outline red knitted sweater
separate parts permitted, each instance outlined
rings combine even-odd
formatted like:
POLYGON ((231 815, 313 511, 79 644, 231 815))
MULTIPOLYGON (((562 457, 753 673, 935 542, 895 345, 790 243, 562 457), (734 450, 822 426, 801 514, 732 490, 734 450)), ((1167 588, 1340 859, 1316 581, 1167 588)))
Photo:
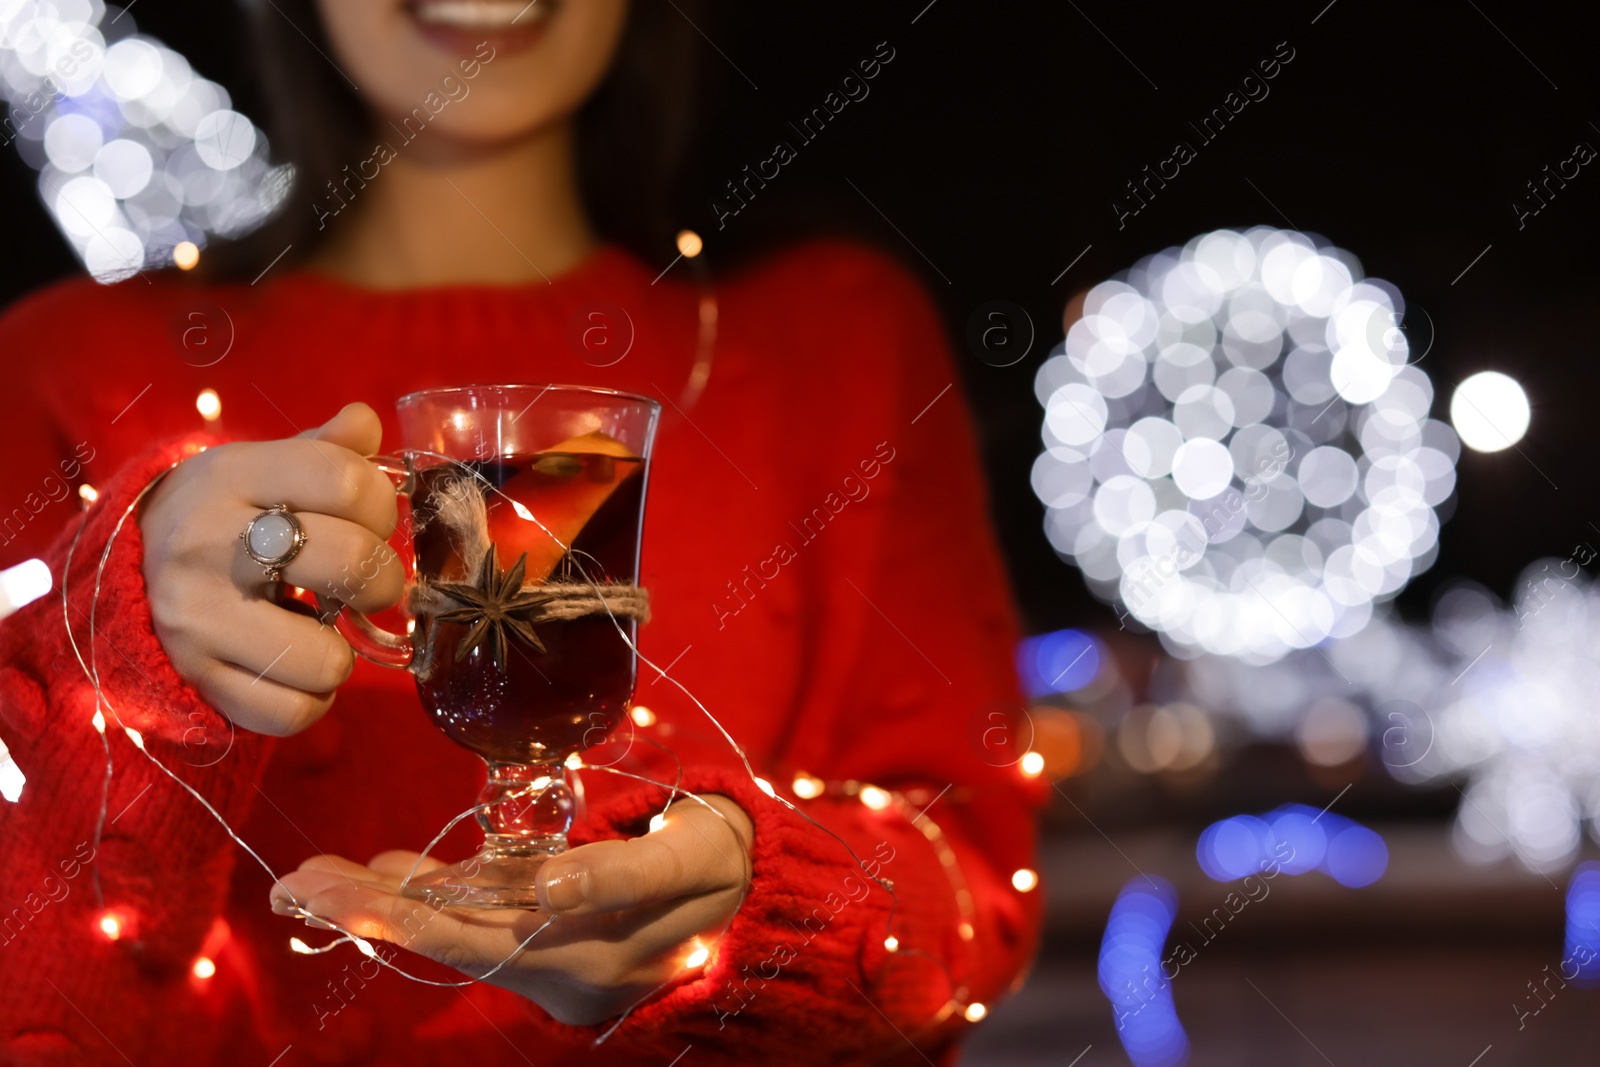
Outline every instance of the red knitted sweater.
MULTIPOLYGON (((291 953, 291 935, 319 945, 329 937, 269 912, 269 876, 196 801, 138 751, 113 720, 105 832, 94 848, 106 761, 94 720, 96 697, 67 636, 98 669, 107 704, 278 873, 323 850, 362 860, 388 848, 420 848, 477 793, 482 763, 434 731, 404 674, 361 663, 326 719, 301 735, 276 742, 235 730, 174 673, 153 633, 141 575, 139 528, 130 519, 110 552, 96 604, 92 585, 113 526, 153 474, 207 440, 289 437, 360 398, 391 420, 395 398, 417 388, 476 382, 575 380, 677 400, 696 355, 697 291, 610 249, 549 284, 378 293, 302 272, 241 286, 203 288, 182 277, 138 277, 112 287, 69 281, 25 300, 0 319, 0 356, 12 389, 10 457, 0 470, 0 566, 43 556, 56 590, 0 624, 0 736, 28 780, 17 803, 0 802, 0 1061, 5 1064, 606 1063, 917 1063, 954 1057, 967 1001, 993 1002, 1017 981, 1037 937, 1038 898, 1012 889, 1011 872, 1032 864, 1039 787, 993 755, 989 711, 1014 702, 1014 623, 948 345, 924 295, 896 265, 854 246, 814 242, 719 285, 720 325, 708 389, 688 413, 667 404, 649 491, 642 577, 654 604, 640 647, 692 690, 746 748, 756 771, 788 796, 800 772, 831 784, 802 808, 881 866, 899 894, 896 954, 885 949, 891 898, 877 887, 863 894, 848 851, 757 789, 702 711, 644 667, 636 700, 657 713, 622 766, 670 781, 675 753, 689 789, 731 795, 753 816, 753 888, 709 967, 646 1002, 598 1048, 600 1029, 560 1026, 523 998, 486 985, 441 990, 382 971, 348 946, 317 957, 291 953), (596 301, 625 310, 634 338, 623 359, 601 369, 579 358, 596 301), (848 794, 858 782, 898 791, 905 801, 875 810, 848 794), (203 422, 195 398, 206 387, 221 395, 221 419, 203 422), (99 928, 106 909, 122 923, 117 941, 99 928), (85 516, 78 486, 99 490, 85 516)), ((588 813, 574 840, 639 833, 664 791, 586 770, 588 813)), ((462 977, 403 951, 398 962, 434 980, 462 977)), ((466 835, 446 841, 444 858, 464 856, 476 843, 466 835)))

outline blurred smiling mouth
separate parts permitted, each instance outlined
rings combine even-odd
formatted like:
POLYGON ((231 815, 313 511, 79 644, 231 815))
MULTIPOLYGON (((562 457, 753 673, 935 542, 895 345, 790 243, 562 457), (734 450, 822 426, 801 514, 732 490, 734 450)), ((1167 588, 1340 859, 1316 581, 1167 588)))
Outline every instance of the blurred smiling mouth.
POLYGON ((560 5, 554 0, 414 0, 406 7, 419 31, 431 41, 451 51, 469 53, 475 46, 487 40, 498 49, 515 49, 531 46, 542 34, 560 5))

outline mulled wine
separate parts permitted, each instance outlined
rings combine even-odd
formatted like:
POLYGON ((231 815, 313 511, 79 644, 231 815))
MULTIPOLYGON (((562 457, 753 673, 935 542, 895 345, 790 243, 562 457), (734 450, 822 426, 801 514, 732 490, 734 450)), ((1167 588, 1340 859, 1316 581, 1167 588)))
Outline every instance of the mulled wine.
MULTIPOLYGON (((577 617, 529 622, 537 641, 528 641, 510 625, 496 639, 502 642, 498 663, 493 641, 482 639, 493 621, 445 619, 452 612, 418 611, 414 638, 419 657, 415 672, 420 698, 435 723, 449 738, 492 761, 545 765, 602 742, 626 712, 635 685, 635 656, 617 627, 634 640, 635 621, 599 611, 577 617)), ((586 594, 592 587, 636 581, 645 482, 643 460, 621 452, 610 438, 594 434, 567 444, 597 449, 550 451, 444 464, 417 471, 412 500, 417 575, 431 582, 472 583, 461 544, 441 512, 459 506, 463 490, 481 494, 497 571, 484 595, 522 560, 525 583, 551 583, 586 594)))

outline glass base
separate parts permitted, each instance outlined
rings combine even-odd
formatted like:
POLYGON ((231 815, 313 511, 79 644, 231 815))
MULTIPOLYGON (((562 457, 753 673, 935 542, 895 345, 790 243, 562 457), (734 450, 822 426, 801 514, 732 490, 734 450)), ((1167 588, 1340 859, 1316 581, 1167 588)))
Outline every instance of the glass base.
POLYGON ((537 873, 542 866, 559 852, 525 848, 501 849, 487 848, 475 856, 461 862, 416 875, 401 891, 404 897, 425 901, 437 907, 537 910, 540 906, 535 891, 537 873))

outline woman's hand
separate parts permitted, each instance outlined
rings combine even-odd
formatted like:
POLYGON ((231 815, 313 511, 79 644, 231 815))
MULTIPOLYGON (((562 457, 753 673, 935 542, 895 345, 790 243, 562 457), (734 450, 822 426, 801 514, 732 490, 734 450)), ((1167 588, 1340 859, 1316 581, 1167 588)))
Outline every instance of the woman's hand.
POLYGON ((153 490, 138 517, 144 540, 143 570, 156 633, 176 671, 208 702, 242 728, 279 737, 303 730, 323 715, 353 668, 354 652, 330 625, 270 601, 262 568, 246 555, 239 535, 256 514, 279 503, 287 504, 308 535, 301 553, 283 569, 284 581, 316 592, 333 593, 363 612, 395 604, 404 589, 401 562, 385 542, 397 522, 396 495, 387 477, 364 459, 379 448, 382 427, 373 409, 360 403, 348 405, 326 424, 303 436, 272 442, 231 443, 212 448, 182 462, 153 490))
MULTIPOLYGON (((416 859, 416 853, 387 851, 365 866, 334 856, 314 856, 272 890, 273 909, 281 914, 294 914, 289 893, 306 910, 360 936, 392 942, 477 978, 513 953, 519 944, 554 915, 554 920, 489 981, 535 1001, 559 1022, 590 1025, 624 1012, 636 1000, 681 972, 699 937, 707 945, 731 922, 749 879, 753 826, 741 807, 724 796, 705 797, 715 812, 689 799, 673 805, 662 828, 637 839, 598 842, 579 847, 545 864, 538 877, 539 911, 440 909, 398 896, 400 883, 416 859)), ((430 859, 418 869, 421 873, 442 865, 430 859)), ((395 955, 376 945, 385 960, 395 955)))

